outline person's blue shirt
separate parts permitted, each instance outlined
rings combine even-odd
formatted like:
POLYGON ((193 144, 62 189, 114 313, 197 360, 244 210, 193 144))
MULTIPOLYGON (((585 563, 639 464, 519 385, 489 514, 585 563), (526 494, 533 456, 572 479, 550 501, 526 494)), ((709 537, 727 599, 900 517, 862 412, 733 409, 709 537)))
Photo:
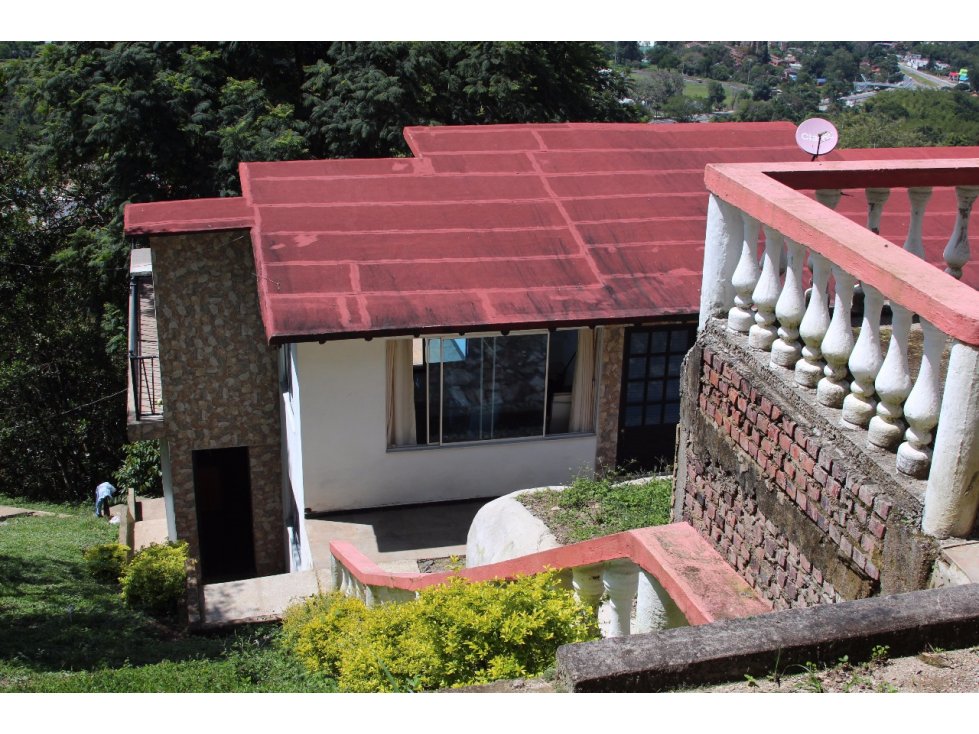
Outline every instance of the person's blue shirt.
POLYGON ((118 490, 108 482, 103 482, 97 486, 95 500, 95 514, 97 518, 103 514, 103 505, 105 508, 105 514, 108 514, 108 503, 111 497, 115 495, 118 490))

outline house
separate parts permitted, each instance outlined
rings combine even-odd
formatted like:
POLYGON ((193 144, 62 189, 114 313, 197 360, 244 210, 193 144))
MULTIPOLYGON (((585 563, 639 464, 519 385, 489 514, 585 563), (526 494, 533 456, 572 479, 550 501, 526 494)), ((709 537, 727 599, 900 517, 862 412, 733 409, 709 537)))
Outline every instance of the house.
MULTIPOLYGON (((160 440, 170 537, 187 539, 207 582, 307 568, 311 561, 303 521, 305 513, 494 496, 521 488, 565 482, 572 471, 622 465, 648 469, 672 462, 680 412, 680 365, 696 331, 707 206, 703 177, 707 163, 804 161, 789 123, 705 125, 557 124, 405 129, 414 158, 241 163, 242 197, 129 205, 125 233, 137 239, 140 274, 133 287, 132 354, 129 436, 160 440), (156 328, 159 355, 143 353, 140 334, 156 328), (160 394, 147 410, 148 379, 160 394), (148 277, 143 245, 152 252, 148 277)), ((895 150, 835 152, 836 159, 896 157, 895 150)), ((933 150, 901 151, 903 157, 933 157, 933 150)))

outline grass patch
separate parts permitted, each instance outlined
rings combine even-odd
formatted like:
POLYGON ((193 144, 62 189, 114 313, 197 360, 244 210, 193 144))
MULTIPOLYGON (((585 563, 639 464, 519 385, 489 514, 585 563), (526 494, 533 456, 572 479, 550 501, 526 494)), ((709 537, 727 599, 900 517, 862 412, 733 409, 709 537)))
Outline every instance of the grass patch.
POLYGON ((662 477, 623 481, 622 477, 612 476, 596 479, 579 476, 574 479, 570 486, 562 490, 547 490, 519 495, 517 499, 533 514, 544 522, 560 544, 574 543, 635 528, 667 524, 670 520, 672 479, 662 477))
POLYGON ((332 681, 306 674, 299 663, 277 645, 278 627, 255 628, 235 634, 187 635, 175 623, 161 622, 123 605, 118 584, 94 580, 87 571, 83 549, 117 539, 118 528, 94 516, 88 505, 62 506, 0 498, 0 504, 52 511, 60 515, 12 518, 0 524, 0 692, 142 691, 203 692, 336 690, 332 681))

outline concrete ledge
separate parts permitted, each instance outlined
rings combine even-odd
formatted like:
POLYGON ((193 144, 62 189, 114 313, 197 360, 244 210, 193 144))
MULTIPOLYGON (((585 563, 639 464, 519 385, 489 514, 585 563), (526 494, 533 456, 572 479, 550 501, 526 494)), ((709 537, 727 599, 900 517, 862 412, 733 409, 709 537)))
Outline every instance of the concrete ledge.
POLYGON ((894 656, 915 654, 929 645, 951 649, 979 644, 979 584, 871 598, 831 605, 781 611, 743 619, 733 619, 695 627, 685 627, 648 634, 563 646, 557 652, 558 675, 566 682, 568 690, 575 692, 654 692, 738 679, 746 674, 760 677, 787 666, 815 662, 834 662, 844 654, 855 660, 868 659, 874 646, 887 645, 894 656))

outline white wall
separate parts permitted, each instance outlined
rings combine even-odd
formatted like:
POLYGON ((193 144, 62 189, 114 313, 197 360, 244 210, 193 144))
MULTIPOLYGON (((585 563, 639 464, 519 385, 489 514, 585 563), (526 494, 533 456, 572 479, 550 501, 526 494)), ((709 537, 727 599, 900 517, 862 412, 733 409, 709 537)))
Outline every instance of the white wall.
MULTIPOLYGON (((385 339, 298 344, 296 348, 297 382, 302 385, 301 432, 294 440, 302 440, 302 484, 306 507, 321 511, 497 496, 519 489, 566 483, 577 469, 593 470, 597 437, 590 435, 388 451, 386 441, 385 339)), ((290 463, 295 452, 290 447, 290 463)))

